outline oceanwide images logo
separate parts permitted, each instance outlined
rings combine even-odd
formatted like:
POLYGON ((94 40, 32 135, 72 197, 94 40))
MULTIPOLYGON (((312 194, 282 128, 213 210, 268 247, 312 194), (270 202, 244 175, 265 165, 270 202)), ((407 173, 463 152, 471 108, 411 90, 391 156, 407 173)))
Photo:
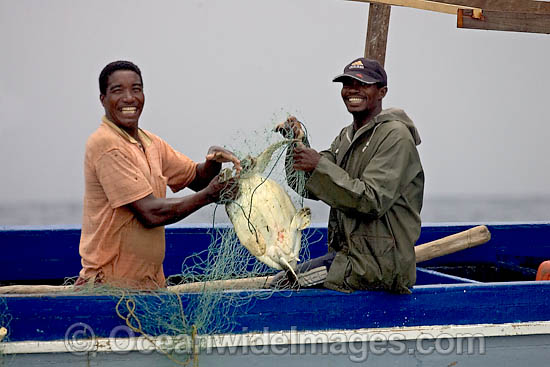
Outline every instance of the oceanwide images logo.
POLYGON ((72 324, 66 331, 64 340, 65 348, 73 354, 78 355, 83 355, 89 352, 92 352, 96 346, 96 339, 95 334, 92 328, 87 324, 81 322, 77 322, 79 323, 72 324))
POLYGON ((161 335, 157 336, 137 335, 126 326, 116 326, 111 332, 108 338, 97 338, 89 325, 82 323, 75 323, 68 328, 65 337, 65 347, 71 353, 81 355, 93 352, 108 352, 124 354, 132 351, 147 354, 156 352, 172 356, 197 354, 205 355, 324 355, 335 358, 335 362, 345 358, 352 362, 365 362, 370 356, 393 355, 410 355, 416 358, 423 355, 485 355, 485 335, 465 333, 452 335, 447 333, 434 334, 418 331, 413 335, 409 332, 328 331, 322 332, 299 331, 294 326, 290 330, 271 332, 266 328, 261 332, 249 332, 248 328, 243 328, 240 333, 217 335, 203 335, 193 338, 187 334, 179 335, 161 335))

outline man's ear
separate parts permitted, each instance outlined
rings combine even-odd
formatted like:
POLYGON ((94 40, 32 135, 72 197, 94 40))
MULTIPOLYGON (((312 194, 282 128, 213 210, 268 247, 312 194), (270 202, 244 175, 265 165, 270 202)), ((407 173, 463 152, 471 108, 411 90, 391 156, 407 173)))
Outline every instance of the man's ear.
POLYGON ((105 95, 101 94, 100 94, 99 98, 102 105, 104 106, 104 101, 105 95))
POLYGON ((379 96, 380 100, 384 98, 386 96, 388 89, 388 88, 389 87, 385 86, 379 89, 379 96))

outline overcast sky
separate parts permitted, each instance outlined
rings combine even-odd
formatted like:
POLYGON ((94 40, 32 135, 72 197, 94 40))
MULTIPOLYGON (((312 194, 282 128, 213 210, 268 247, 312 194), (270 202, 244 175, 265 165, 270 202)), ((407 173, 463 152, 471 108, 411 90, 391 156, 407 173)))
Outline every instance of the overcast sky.
MULTIPOLYGON (((313 148, 325 149, 342 127, 352 121, 340 98, 340 84, 330 82, 350 60, 363 55, 369 5, 341 0, 296 0, 60 1, 0 0, 0 163, 2 168, 0 200, 7 202, 20 200, 79 201, 83 193, 83 158, 86 139, 97 127, 104 110, 99 102, 97 76, 106 63, 120 58, 137 62, 143 73, 146 101, 140 124, 195 160, 202 160, 209 145, 229 145, 234 134, 268 126, 289 113, 295 114, 308 125, 313 148)), ((423 141, 419 148, 426 175, 426 196, 453 195, 550 195, 550 120, 548 109, 550 98, 550 35, 541 35, 456 29, 456 16, 392 7, 386 64, 390 89, 383 106, 403 108, 416 123, 423 141)))

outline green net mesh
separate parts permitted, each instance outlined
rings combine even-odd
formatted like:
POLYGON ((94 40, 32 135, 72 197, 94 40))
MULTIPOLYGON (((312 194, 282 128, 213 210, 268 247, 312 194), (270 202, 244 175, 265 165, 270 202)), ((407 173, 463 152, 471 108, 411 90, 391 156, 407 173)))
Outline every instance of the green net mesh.
POLYGON ((10 324, 12 317, 10 313, 5 300, 0 297, 0 366, 7 363, 6 356, 4 355, 3 344, 9 342, 9 336, 10 324))
MULTIPOLYGON (((116 313, 136 335, 153 338, 160 335, 168 335, 180 338, 187 336, 192 346, 195 342, 197 335, 208 335, 232 332, 236 326, 233 312, 244 309, 258 299, 269 298, 276 290, 265 289, 261 291, 251 290, 225 291, 223 286, 212 286, 226 280, 244 279, 275 274, 275 270, 258 261, 239 241, 232 226, 223 223, 224 204, 229 201, 222 196, 221 203, 216 206, 209 231, 211 240, 208 248, 185 259, 180 274, 171 276, 167 280, 172 287, 146 292, 147 297, 143 297, 144 293, 104 286, 91 288, 83 287, 80 291, 112 295, 117 300, 116 313), (190 288, 186 288, 182 291, 174 291, 177 286, 195 284, 193 297, 187 293, 190 288)), ((237 132, 233 146, 226 146, 244 162, 243 175, 246 175, 247 163, 269 147, 276 147, 262 175, 276 181, 289 195, 297 211, 304 206, 305 177, 303 173, 289 169, 293 163, 291 159, 285 159, 287 148, 293 144, 291 135, 284 138, 273 130, 275 123, 261 130, 250 133, 237 132)), ((309 236, 303 233, 301 241, 300 261, 305 261, 310 257, 308 248, 313 232, 309 231, 309 236)), ((168 357, 177 363, 186 364, 191 362, 192 347, 186 355, 167 352, 168 357)), ((286 292, 289 296, 293 293, 286 292)))

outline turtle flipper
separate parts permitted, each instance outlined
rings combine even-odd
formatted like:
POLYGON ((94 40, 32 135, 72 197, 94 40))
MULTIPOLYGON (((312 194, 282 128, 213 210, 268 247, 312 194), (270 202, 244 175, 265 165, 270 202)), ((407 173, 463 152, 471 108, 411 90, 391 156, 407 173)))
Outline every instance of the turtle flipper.
POLYGON ((306 228, 311 224, 311 211, 308 207, 304 207, 297 212, 292 219, 290 226, 290 232, 293 233, 294 231, 298 232, 294 237, 294 242, 291 250, 297 260, 299 259, 299 254, 301 247, 301 231, 306 228))

